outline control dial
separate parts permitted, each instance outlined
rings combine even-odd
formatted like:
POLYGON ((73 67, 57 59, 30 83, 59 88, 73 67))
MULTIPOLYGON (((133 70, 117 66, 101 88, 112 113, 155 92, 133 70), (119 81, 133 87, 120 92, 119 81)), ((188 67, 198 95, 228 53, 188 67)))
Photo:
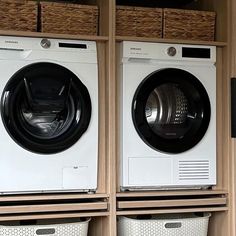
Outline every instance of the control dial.
POLYGON ((177 51, 175 47, 170 47, 167 49, 167 53, 169 56, 173 56, 172 57, 176 55, 177 51))
POLYGON ((40 44, 41 44, 42 47, 46 49, 50 48, 51 44, 50 40, 48 39, 42 39, 40 44))

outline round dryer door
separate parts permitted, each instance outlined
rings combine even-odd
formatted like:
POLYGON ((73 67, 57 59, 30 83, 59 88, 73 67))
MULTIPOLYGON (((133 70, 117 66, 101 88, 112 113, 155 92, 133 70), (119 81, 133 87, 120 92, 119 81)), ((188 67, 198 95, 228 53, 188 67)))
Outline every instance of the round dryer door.
POLYGON ((83 134, 87 129, 89 125, 91 116, 91 102, 88 90, 76 75, 69 70, 59 65, 52 63, 37 63, 26 66, 13 75, 6 85, 2 95, 1 104, 1 111, 2 119, 6 129, 11 137, 21 146, 26 149, 33 152, 45 154, 53 154, 67 149, 75 143, 83 134))
POLYGON ((141 83, 137 89, 133 100, 132 109, 132 116, 135 127, 139 135, 145 143, 154 149, 163 152, 177 154, 188 150, 192 148, 202 139, 206 132, 210 121, 211 109, 209 98, 207 93, 204 87, 201 83, 195 76, 184 70, 170 68, 168 69, 162 69, 151 74, 141 83))

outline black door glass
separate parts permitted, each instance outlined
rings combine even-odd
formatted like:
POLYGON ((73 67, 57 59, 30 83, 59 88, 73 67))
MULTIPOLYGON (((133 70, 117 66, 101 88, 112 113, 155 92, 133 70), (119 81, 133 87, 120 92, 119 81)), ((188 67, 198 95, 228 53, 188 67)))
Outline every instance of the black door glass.
POLYGON ((10 135, 19 145, 28 150, 36 153, 49 154, 60 152, 72 146, 82 135, 88 128, 91 116, 91 100, 87 89, 75 74, 64 67, 53 63, 37 63, 26 66, 12 76, 5 87, 1 100, 1 115, 6 129, 10 135))
POLYGON ((202 139, 206 132, 209 124, 211 111, 209 97, 204 87, 198 79, 190 73, 183 70, 170 68, 157 71, 145 78, 136 91, 133 101, 132 110, 132 114, 134 125, 138 133, 145 143, 157 150, 169 153, 180 153, 190 149, 193 147, 202 139))

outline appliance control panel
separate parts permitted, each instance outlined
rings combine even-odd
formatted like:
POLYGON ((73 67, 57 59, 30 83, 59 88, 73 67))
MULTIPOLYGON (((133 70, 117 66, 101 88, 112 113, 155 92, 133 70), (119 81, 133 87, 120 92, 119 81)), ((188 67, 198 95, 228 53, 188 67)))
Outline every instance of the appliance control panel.
POLYGON ((94 41, 71 40, 57 39, 41 38, 19 37, 12 37, 0 36, 0 49, 19 50, 23 51, 30 50, 44 50, 46 49, 52 51, 71 51, 69 52, 81 51, 84 53, 91 53, 96 52, 96 42, 94 41))
POLYGON ((129 41, 125 41, 121 43, 121 56, 123 59, 127 58, 137 59, 162 60, 175 61, 190 61, 209 62, 216 63, 216 47, 214 46, 196 45, 172 44, 160 43, 138 42, 129 41))
POLYGON ((97 63, 97 48, 96 41, 72 40, 62 39, 42 38, 20 37, 16 37, 0 36, 0 59, 3 60, 15 59, 33 61, 41 60, 50 61, 57 61, 59 57, 61 61, 68 62, 93 63, 97 63))

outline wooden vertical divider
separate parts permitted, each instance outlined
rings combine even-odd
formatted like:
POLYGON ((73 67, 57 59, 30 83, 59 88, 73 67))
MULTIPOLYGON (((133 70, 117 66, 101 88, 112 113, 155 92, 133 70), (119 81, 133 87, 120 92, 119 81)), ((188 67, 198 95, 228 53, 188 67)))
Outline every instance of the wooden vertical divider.
MULTIPOLYGON (((236 23, 235 19, 236 13, 236 1, 232 0, 230 0, 229 3, 229 10, 228 14, 229 19, 228 21, 229 35, 230 39, 229 40, 228 53, 230 56, 230 58, 228 62, 230 69, 230 71, 228 80, 228 99, 229 99, 228 103, 229 111, 231 106, 230 97, 230 78, 232 77, 236 77, 236 23)), ((236 150, 236 140, 231 138, 230 155, 231 159, 230 166, 231 174, 229 180, 230 189, 229 193, 230 199, 229 197, 229 202, 230 226, 229 235, 236 236, 236 223, 235 225, 236 219, 236 162, 235 158, 236 150)), ((231 123, 231 117, 229 114, 229 127, 231 123)))
POLYGON ((88 236, 111 236, 111 234, 109 234, 108 228, 109 222, 109 216, 104 216, 106 217, 98 217, 92 218, 90 224, 89 229, 88 236))
POLYGON ((105 112, 107 108, 105 103, 106 99, 105 95, 106 87, 105 89, 106 77, 106 46, 106 42, 97 42, 97 46, 99 61, 98 59, 99 77, 99 133, 98 137, 99 139, 98 154, 99 152, 98 159, 98 186, 97 193, 106 193, 107 188, 106 175, 106 142, 105 138, 106 132, 106 119, 105 112))
POLYGON ((116 116, 116 99, 115 72, 115 11, 114 13, 115 5, 115 0, 98 0, 98 4, 100 7, 100 35, 110 37, 106 45, 106 58, 104 63, 106 67, 105 71, 106 75, 105 88, 105 106, 106 108, 104 112, 105 116, 105 131, 104 136, 106 144, 105 148, 106 164, 106 191, 109 195, 109 204, 110 216, 107 218, 103 218, 103 230, 104 236, 116 236, 116 184, 116 175, 115 177, 116 169, 116 152, 117 148, 116 141, 116 127, 117 123, 116 116))

